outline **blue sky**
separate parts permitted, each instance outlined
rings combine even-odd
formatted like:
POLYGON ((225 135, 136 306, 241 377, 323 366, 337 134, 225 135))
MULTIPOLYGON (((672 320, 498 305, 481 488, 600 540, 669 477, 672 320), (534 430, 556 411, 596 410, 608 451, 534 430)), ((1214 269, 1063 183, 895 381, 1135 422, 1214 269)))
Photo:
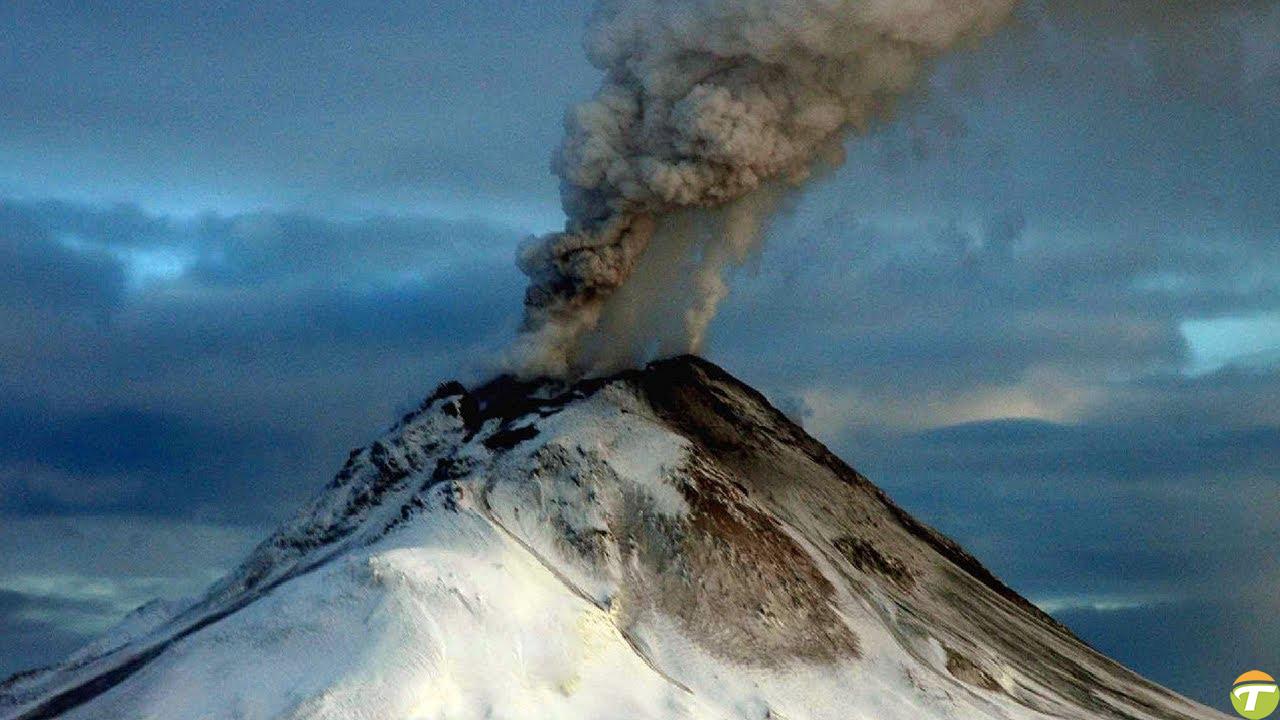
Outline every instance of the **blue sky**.
MULTIPOLYGON (((501 4, 468 2, 66 3, 15 1, 0 10, 0 393, 0 674, 55 660, 147 598, 196 593, 323 483, 345 456, 444 378, 480 379, 517 328, 523 283, 512 258, 521 239, 562 222, 549 161, 566 105, 588 96, 598 80, 579 49, 588 0, 501 4)), ((1025 4, 1000 36, 943 60, 887 121, 847 143, 848 161, 794 196, 769 226, 764 250, 731 280, 732 294, 711 331, 708 356, 759 388, 912 511, 961 541, 1004 578, 1101 648, 1155 679, 1217 706, 1240 671, 1280 667, 1280 560, 1280 152, 1280 4, 1242 1, 1042 0, 1025 4)))

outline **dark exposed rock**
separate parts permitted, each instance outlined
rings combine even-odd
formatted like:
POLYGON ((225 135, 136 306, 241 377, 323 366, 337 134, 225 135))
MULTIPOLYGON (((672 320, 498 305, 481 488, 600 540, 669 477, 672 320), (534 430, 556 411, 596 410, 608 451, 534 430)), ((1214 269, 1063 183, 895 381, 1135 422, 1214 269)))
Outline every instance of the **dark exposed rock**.
POLYGON ((886 556, 870 542, 861 538, 850 536, 843 536, 833 540, 833 545, 852 565, 865 572, 875 573, 891 581, 904 590, 911 590, 915 585, 915 578, 909 569, 902 561, 886 556))
POLYGON ((950 674, 963 682, 991 691, 1002 691, 1001 687, 995 679, 970 659, 951 648, 945 648, 947 670, 950 674))
POLYGON ((535 425, 526 425, 520 427, 504 429, 494 433, 484 440, 483 445, 492 450, 508 450, 527 440, 537 437, 539 431, 535 425))

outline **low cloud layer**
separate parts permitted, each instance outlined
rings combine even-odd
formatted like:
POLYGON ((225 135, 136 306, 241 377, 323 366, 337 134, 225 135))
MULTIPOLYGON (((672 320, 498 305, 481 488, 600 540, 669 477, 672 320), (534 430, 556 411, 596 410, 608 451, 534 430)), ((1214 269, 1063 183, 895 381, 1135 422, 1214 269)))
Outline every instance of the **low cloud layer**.
POLYGON ((116 623, 136 607, 159 597, 173 599, 198 594, 217 577, 220 570, 230 567, 260 539, 267 528, 255 526, 233 526, 132 515, 70 515, 24 517, 6 513, 0 527, 0 544, 9 549, 0 560, 0 676, 57 661, 116 623))
POLYGON ((176 220, 126 207, 100 209, 66 204, 0 201, 0 251, 12 261, 5 293, 0 298, 0 419, 0 507, 15 511, 111 510, 248 519, 244 511, 276 517, 310 487, 303 479, 323 476, 341 457, 340 446, 360 444, 443 373, 486 372, 482 362, 459 369, 456 352, 499 345, 515 326, 498 308, 519 296, 519 278, 507 260, 517 236, 485 226, 406 218, 337 222, 304 215, 262 214, 176 220))

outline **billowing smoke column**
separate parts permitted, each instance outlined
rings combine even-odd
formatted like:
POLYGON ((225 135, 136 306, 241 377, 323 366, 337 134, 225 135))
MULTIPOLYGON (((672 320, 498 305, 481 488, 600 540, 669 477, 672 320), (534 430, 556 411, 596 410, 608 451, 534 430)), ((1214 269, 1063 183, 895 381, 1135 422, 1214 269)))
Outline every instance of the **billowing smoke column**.
POLYGON ((519 265, 529 279, 519 363, 527 374, 578 375, 627 361, 647 343, 660 342, 659 351, 695 350, 726 289, 720 274, 725 264, 744 261, 754 245, 761 219, 782 187, 799 185, 822 161, 838 162, 844 133, 863 130, 910 86, 925 61, 961 41, 991 32, 1006 18, 1017 0, 599 0, 585 42, 591 62, 606 73, 596 96, 569 112, 565 137, 554 161, 567 217, 566 231, 532 239, 522 247, 519 265), (680 326, 676 340, 635 327, 655 320, 638 317, 639 305, 680 326), (654 299, 669 293, 685 293, 684 306, 654 299), (646 286, 645 292, 624 293, 630 281, 646 286), (653 264, 643 282, 638 277, 645 263, 653 264))

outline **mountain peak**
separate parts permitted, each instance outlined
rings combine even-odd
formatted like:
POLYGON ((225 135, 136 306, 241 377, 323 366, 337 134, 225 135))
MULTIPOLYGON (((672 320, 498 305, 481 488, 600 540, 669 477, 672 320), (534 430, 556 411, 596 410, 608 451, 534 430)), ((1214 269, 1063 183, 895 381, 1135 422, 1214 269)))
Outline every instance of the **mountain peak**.
POLYGON ((299 718, 537 717, 768 718, 1208 718, 1216 715, 1142 679, 1098 654, 993 576, 957 544, 917 521, 752 389, 709 361, 683 355, 613 375, 570 383, 500 377, 471 389, 446 382, 380 439, 356 451, 316 498, 196 603, 157 621, 149 631, 98 641, 96 655, 0 686, 0 717, 278 717, 299 718))

